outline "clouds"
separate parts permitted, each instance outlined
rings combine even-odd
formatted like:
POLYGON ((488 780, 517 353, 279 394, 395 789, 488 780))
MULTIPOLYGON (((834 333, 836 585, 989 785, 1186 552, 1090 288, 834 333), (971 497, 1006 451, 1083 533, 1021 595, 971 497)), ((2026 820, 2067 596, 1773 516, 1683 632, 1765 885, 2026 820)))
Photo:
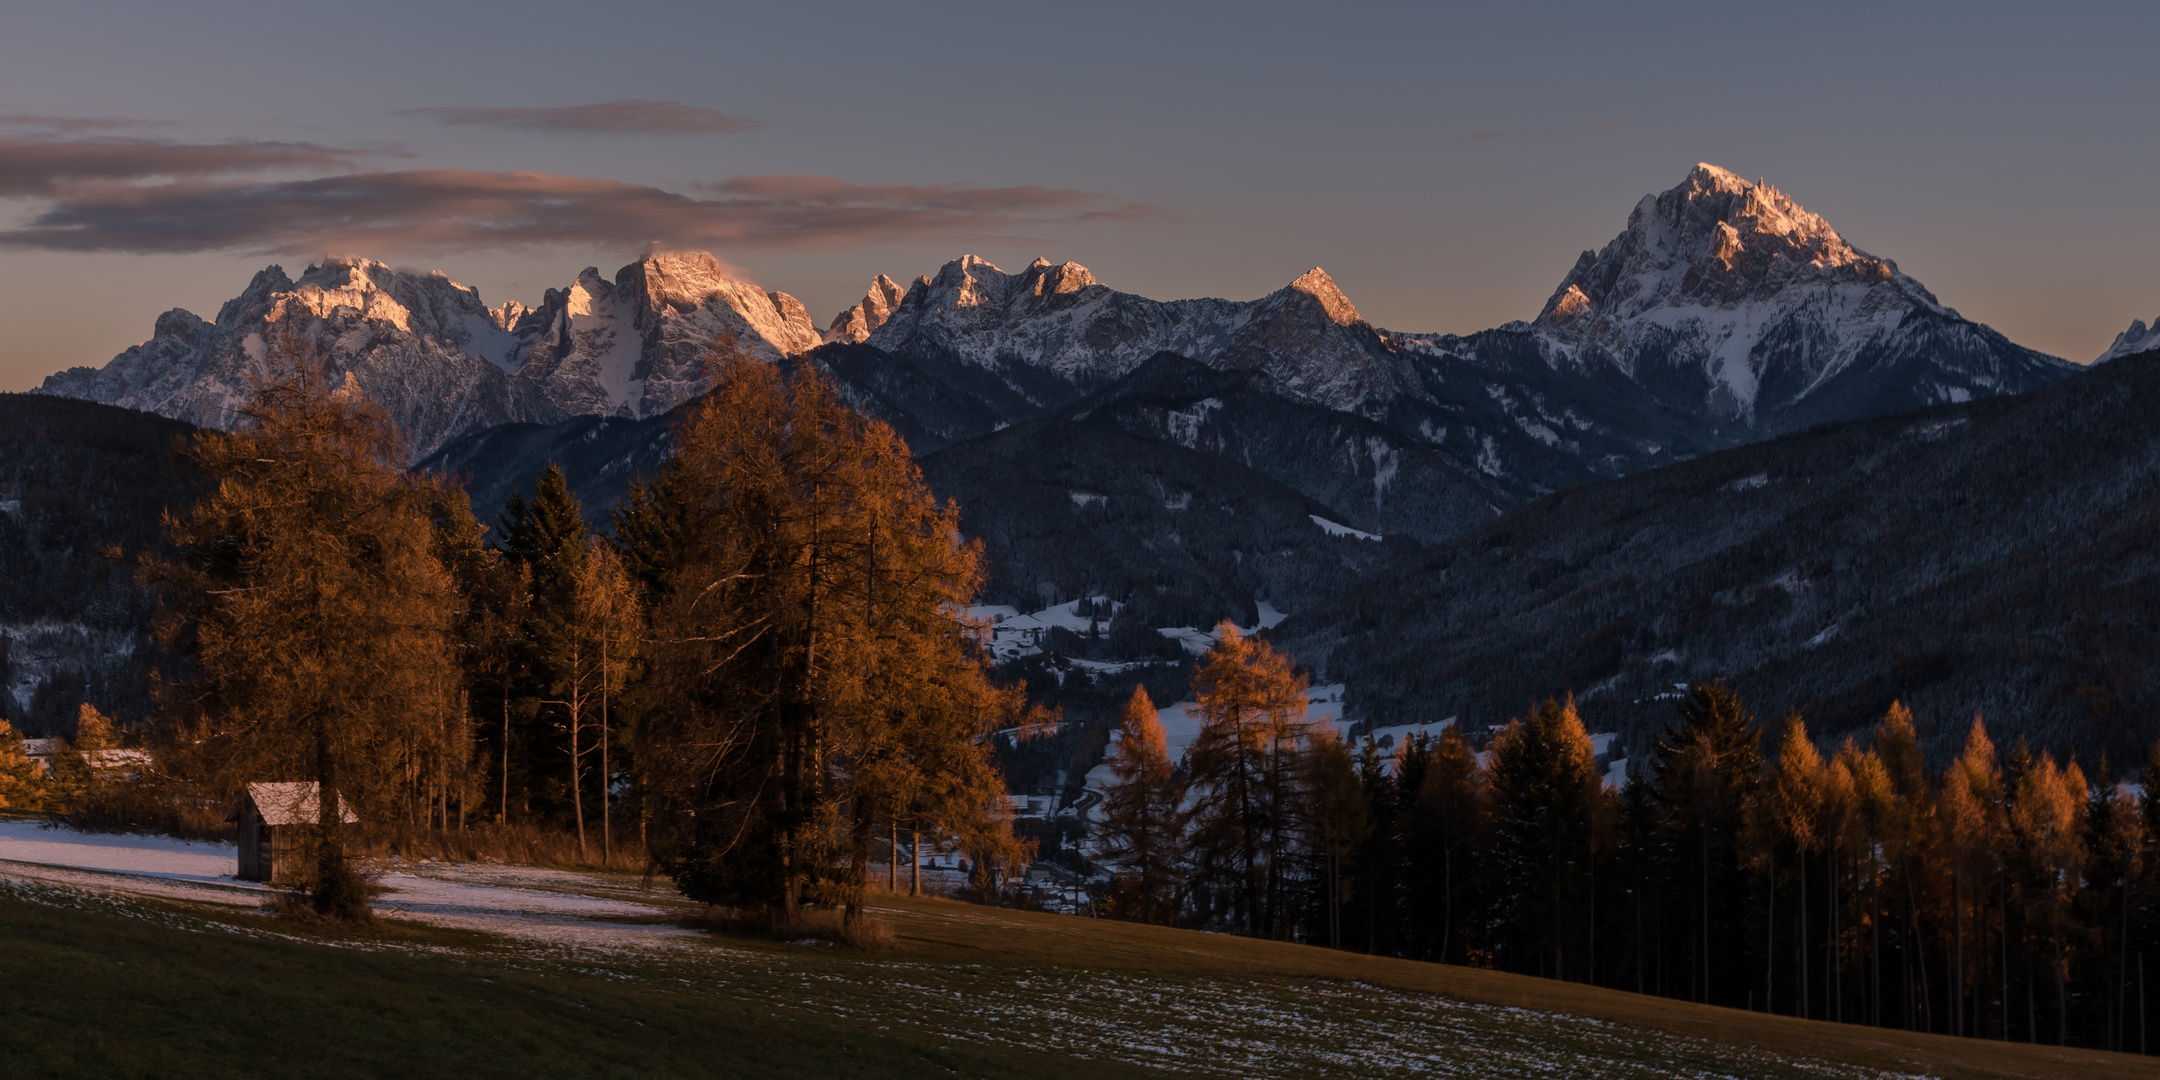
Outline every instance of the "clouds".
POLYGON ((350 167, 362 153, 305 143, 265 142, 179 143, 140 139, 66 139, 0 138, 0 197, 51 196, 94 182, 136 181, 160 177, 187 178, 282 170, 350 167))
POLYGON ((763 126, 760 122, 727 114, 718 110, 671 101, 627 99, 607 103, 561 107, 436 107, 402 110, 395 115, 433 120, 448 125, 477 125, 547 133, 636 133, 701 134, 741 132, 763 126))
MULTIPOLYGON (((575 245, 660 245, 717 249, 805 250, 923 239, 1030 239, 1021 232, 1052 224, 1138 218, 1158 213, 1154 208, 1096 192, 1031 185, 988 187, 971 184, 859 184, 829 176, 741 175, 676 190, 603 178, 442 168, 365 171, 357 166, 372 157, 403 153, 274 141, 176 142, 105 134, 140 121, 0 114, 0 129, 37 130, 37 137, 0 137, 0 199, 29 200, 28 214, 10 225, 0 218, 0 247, 77 252, 186 253, 231 251, 301 253, 349 249, 412 254, 575 245)), ((699 133, 746 130, 755 122, 679 102, 625 101, 559 108, 430 108, 402 112, 447 123, 548 131, 699 133)))
POLYGON ((161 126, 163 122, 145 121, 130 118, 65 116, 18 113, 0 113, 0 127, 25 130, 47 135, 79 134, 87 132, 161 126))
POLYGON ((698 187, 695 196, 619 181, 531 173, 428 169, 343 174, 303 180, 248 182, 185 179, 155 184, 100 183, 68 188, 21 227, 0 231, 0 246, 79 252, 196 252, 232 250, 309 253, 333 248, 412 252, 541 247, 562 244, 663 244, 692 247, 800 250, 926 238, 1016 237, 1013 231, 1053 223, 1147 217, 1156 209, 1098 193, 1036 186, 984 187, 969 184, 859 185, 824 176, 742 176, 698 187))

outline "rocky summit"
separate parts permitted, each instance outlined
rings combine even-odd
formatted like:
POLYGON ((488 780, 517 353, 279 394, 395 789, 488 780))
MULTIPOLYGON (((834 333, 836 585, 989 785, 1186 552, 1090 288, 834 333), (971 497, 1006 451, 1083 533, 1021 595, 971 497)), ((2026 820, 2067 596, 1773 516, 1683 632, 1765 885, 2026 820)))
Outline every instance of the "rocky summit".
MULTIPOLYGON (((492 307, 440 273, 413 273, 363 259, 333 259, 292 279, 270 266, 210 323, 180 309, 160 317, 152 337, 99 369, 77 368, 48 378, 42 392, 147 409, 205 425, 227 426, 277 331, 295 335, 350 383, 382 403, 409 435, 416 460, 467 434, 505 423, 659 416, 702 391, 704 355, 724 336, 764 359, 812 355, 862 406, 894 422, 922 452, 1076 408, 1165 355, 1240 377, 1242 401, 1265 396, 1342 418, 1320 458, 1360 463, 1318 480, 1309 464, 1274 477, 1314 497, 1352 486, 1377 492, 1366 508, 1339 508, 1363 528, 1431 533, 1460 516, 1407 520, 1387 507, 1384 461, 1403 453, 1438 454, 1483 503, 1499 509, 1547 491, 1700 455, 1826 420, 1850 419, 2043 387, 2078 369, 1964 319, 1889 261, 1861 251, 1783 192, 1705 163, 1668 191, 1643 197, 1619 237, 1577 261, 1535 319, 1464 337, 1377 329, 1318 267, 1257 300, 1157 300, 1109 288, 1079 263, 1038 260, 1014 274, 969 254, 907 284, 882 274, 821 332, 795 298, 745 282, 705 253, 652 254, 607 277, 590 267, 533 306, 492 307)), ((1159 405, 1219 425, 1239 420, 1205 395, 1159 405)), ((1198 442, 1230 447, 1247 463, 1272 459, 1245 437, 1198 442)))
POLYGON ((725 333, 753 354, 773 359, 814 347, 820 338, 804 307, 789 295, 761 291, 729 275, 710 254, 652 254, 618 271, 611 282, 589 267, 566 289, 548 290, 538 308, 484 306, 476 291, 437 272, 412 272, 362 258, 332 258, 292 280, 279 265, 266 268, 210 322, 179 308, 160 316, 151 339, 120 354, 103 368, 76 368, 49 377, 39 391, 155 412, 209 427, 230 426, 273 342, 290 339, 319 356, 329 370, 382 404, 406 434, 417 459, 459 434, 508 422, 549 422, 587 414, 641 417, 662 413, 702 391, 701 357, 725 333))
POLYGON ((1751 183, 1715 165, 1698 164, 1677 187, 1639 201, 1624 232, 1597 252, 1585 252, 1534 321, 1540 341, 1556 361, 1616 366, 1656 393, 1673 395, 1720 423, 1776 432, 1813 422, 2021 391, 2048 384, 2076 369, 2066 362, 2015 346, 1990 329, 1964 320, 1891 262, 1852 247, 1825 220, 1766 182, 1751 183))

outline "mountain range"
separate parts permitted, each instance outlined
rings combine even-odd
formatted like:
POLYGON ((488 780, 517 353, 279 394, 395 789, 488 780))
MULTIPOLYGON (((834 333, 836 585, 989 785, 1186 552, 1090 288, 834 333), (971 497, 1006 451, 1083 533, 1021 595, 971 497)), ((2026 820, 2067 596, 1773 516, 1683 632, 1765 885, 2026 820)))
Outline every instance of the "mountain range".
MULTIPOLYGON (((1535 318, 1464 336, 1379 329, 1319 268, 1256 300, 1156 300, 1108 288, 1081 265, 1038 260, 1014 274, 969 255, 904 284, 883 274, 821 330, 795 298, 745 283, 703 253, 652 253, 606 279, 591 267, 532 307, 491 307, 449 278, 347 257, 308 267, 296 280, 270 266, 210 322, 178 309, 159 317, 154 337, 99 368, 57 373, 39 392, 145 409, 206 426, 225 426, 274 340, 298 340, 408 431, 414 467, 461 475, 483 520, 555 461, 600 524, 628 481, 664 460, 671 413, 702 391, 701 358, 721 337, 780 365, 815 365, 907 439, 932 487, 962 502, 964 530, 985 540, 995 571, 984 601, 1022 608, 1104 594, 1123 604, 1108 643, 1062 643, 1099 660, 1159 652, 1153 629, 1293 613, 1275 632, 1375 721, 1499 715, 1537 694, 1577 689, 1634 739, 1652 726, 1662 681, 1733 673, 1778 702, 1805 691, 1859 717, 1900 684, 1888 633, 1948 642, 1951 631, 1911 627, 1859 596, 1922 597, 1943 581, 1974 582, 2040 550, 2015 537, 1952 555, 1940 529, 1913 551, 1880 547, 1895 511, 1956 512, 1882 470, 1898 454, 1965 454, 1901 469, 1977 485, 2100 465, 2057 453, 2031 474, 2000 458, 2022 443, 1963 441, 2033 401, 2056 423, 2086 400, 2084 367, 2023 348, 1948 307, 1889 261, 1858 249, 1776 187, 1699 164, 1673 189, 1643 197, 1620 234, 1569 269, 1535 318), (1870 688, 1798 674, 1834 656, 1870 688), (1774 593, 1787 622, 1757 615, 1774 593), (1952 436, 1915 436, 1935 416, 1952 436), (1857 559, 1884 571, 1831 573, 1857 559)), ((2024 700, 2051 730, 2075 726, 2063 695, 2016 698, 2000 682, 1942 677, 1944 708, 2024 700)), ((1984 518, 2001 535, 2100 525, 2113 496, 2096 491, 2050 519, 1984 518)), ((2106 354, 2125 387, 2160 334, 2137 323, 2106 354)))

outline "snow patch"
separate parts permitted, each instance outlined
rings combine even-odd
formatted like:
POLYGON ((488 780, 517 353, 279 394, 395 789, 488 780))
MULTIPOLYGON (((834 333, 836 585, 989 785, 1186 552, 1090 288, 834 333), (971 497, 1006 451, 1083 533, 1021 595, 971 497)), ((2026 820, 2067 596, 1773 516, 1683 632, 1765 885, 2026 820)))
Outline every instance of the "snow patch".
POLYGON ((1362 540, 1379 541, 1383 539, 1381 535, 1358 530, 1316 515, 1308 515, 1314 523, 1330 536, 1339 537, 1350 537, 1362 540))
POLYGON ((1969 417, 1954 417, 1915 425, 1907 429, 1904 434, 1909 437, 1924 441, 1936 441, 1946 436, 1950 431, 1969 423, 1969 417))

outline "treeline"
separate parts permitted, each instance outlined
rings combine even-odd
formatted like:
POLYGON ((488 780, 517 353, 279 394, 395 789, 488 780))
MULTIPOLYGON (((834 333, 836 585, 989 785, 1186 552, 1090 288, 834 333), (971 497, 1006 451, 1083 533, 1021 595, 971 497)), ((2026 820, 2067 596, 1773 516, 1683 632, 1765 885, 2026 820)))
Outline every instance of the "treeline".
POLYGON ((169 525, 177 557, 149 565, 168 603, 159 634, 187 663, 187 676, 163 687, 155 776, 177 801, 224 807, 254 780, 314 781, 338 799, 320 799, 306 884, 319 911, 362 917, 366 908, 338 804, 358 813, 367 842, 391 844, 485 828, 556 829, 605 858, 628 846, 694 897, 786 924, 804 904, 858 912, 874 839, 907 833, 965 849, 988 876, 1027 857, 1012 834, 993 754, 994 732, 1039 728, 1018 690, 996 686, 960 614, 982 579, 980 546, 960 542, 956 508, 932 497, 892 429, 852 411, 814 368, 786 376, 722 343, 711 360, 714 389, 679 419, 663 471, 632 484, 610 537, 593 536, 559 472, 550 469, 531 498, 514 500, 493 543, 454 485, 402 471, 403 446, 379 408, 337 387, 303 351, 286 345, 232 432, 200 432, 186 453, 218 486, 169 525))
POLYGON ((1193 676, 1200 732, 1181 760, 1171 761, 1153 705, 1138 691, 1122 722, 1097 840, 1117 873, 1100 907, 1116 917, 1221 929, 1387 955, 1505 970, 1740 1008, 1937 1033, 2146 1052, 2160 968, 2160 747, 2132 786, 2093 782, 2077 765, 2018 747, 2002 755, 1976 716, 1959 758, 1938 775, 1926 770, 1910 712, 1895 705, 1864 742, 1849 738, 1825 754, 1796 715, 1764 728, 1724 684, 1696 685, 1647 759, 1617 791, 1605 785, 1574 701, 1549 701, 1497 732, 1480 752, 1453 726, 1385 750, 1303 722, 1303 685, 1281 656, 1227 628, 1193 676))

